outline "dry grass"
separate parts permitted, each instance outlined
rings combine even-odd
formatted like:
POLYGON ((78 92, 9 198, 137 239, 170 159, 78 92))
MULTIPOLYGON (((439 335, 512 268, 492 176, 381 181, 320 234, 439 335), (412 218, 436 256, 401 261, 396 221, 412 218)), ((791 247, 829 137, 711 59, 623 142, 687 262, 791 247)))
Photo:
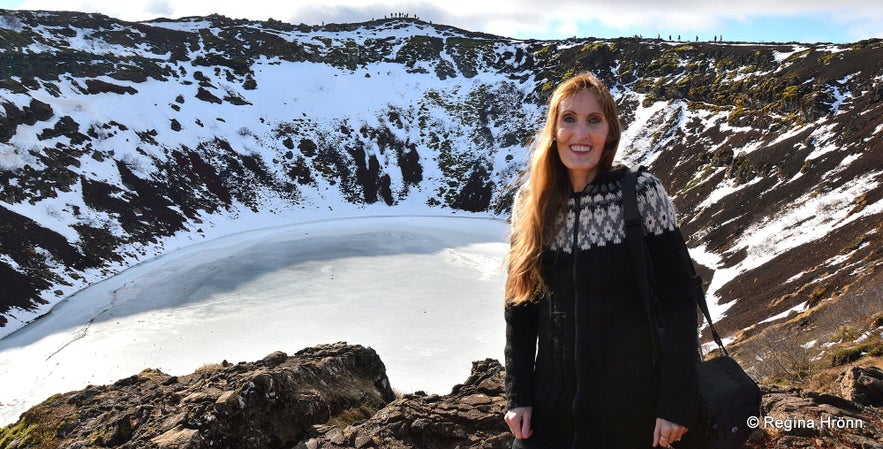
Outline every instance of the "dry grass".
POLYGON ((804 341, 797 340, 795 334, 773 332, 769 330, 757 335, 753 345, 755 349, 754 356, 753 375, 762 382, 811 388, 816 390, 836 393, 837 381, 846 368, 853 366, 880 366, 883 359, 883 313, 878 313, 863 321, 852 321, 858 325, 842 325, 830 332, 827 338, 817 340, 811 345, 804 341))
POLYGON ((77 418, 77 410, 75 405, 71 404, 67 397, 60 395, 53 395, 42 403, 35 406, 23 414, 18 422, 0 429, 0 449, 12 446, 17 447, 27 447, 33 449, 47 449, 60 447, 59 429, 69 420, 77 418))
POLYGON ((840 378, 847 369, 853 366, 872 366, 883 369, 883 357, 864 357, 856 362, 838 366, 825 368, 820 370, 813 376, 808 379, 805 384, 798 386, 825 393, 837 395, 841 395, 840 386, 840 378))
POLYGON ((337 415, 330 418, 325 424, 338 427, 342 429, 359 421, 367 419, 374 415, 376 411, 366 406, 363 405, 347 409, 337 415))
MULTIPOLYGON (((840 293, 800 313, 794 313, 783 320, 766 325, 755 326, 743 333, 730 348, 752 376, 761 382, 800 386, 804 387, 811 384, 825 390, 824 382, 835 382, 847 366, 873 364, 877 357, 883 356, 883 309, 879 300, 883 295, 883 270, 872 268, 861 277, 861 281, 841 289, 840 293)), ((812 289, 806 288, 802 294, 808 298, 812 289)))

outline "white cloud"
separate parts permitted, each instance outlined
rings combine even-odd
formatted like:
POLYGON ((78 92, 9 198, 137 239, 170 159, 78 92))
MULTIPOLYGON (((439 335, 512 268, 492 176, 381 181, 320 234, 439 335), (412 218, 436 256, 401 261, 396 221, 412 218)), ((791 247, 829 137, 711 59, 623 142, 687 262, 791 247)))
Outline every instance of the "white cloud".
POLYGON ((144 11, 151 16, 169 16, 173 14, 174 10, 172 6, 168 0, 146 0, 144 11))
POLYGON ((847 29, 847 33, 853 40, 864 39, 871 37, 883 38, 883 10, 883 6, 876 6, 876 13, 862 14, 850 14, 847 12, 835 12, 831 17, 832 22, 847 29))

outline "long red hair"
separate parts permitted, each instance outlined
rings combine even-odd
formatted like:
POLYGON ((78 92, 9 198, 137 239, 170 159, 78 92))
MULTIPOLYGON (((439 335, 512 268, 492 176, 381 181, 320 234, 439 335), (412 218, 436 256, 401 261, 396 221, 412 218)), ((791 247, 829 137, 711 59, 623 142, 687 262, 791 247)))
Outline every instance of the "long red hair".
POLYGON ((609 126, 607 141, 599 165, 602 172, 612 167, 621 136, 621 127, 615 102, 606 86, 591 73, 581 73, 562 82, 550 97, 546 122, 532 145, 530 161, 526 176, 513 204, 505 297, 507 304, 513 305, 537 299, 544 286, 541 263, 541 256, 549 226, 554 223, 572 190, 566 168, 559 158, 555 139, 560 102, 584 90, 595 93, 601 105, 609 126))

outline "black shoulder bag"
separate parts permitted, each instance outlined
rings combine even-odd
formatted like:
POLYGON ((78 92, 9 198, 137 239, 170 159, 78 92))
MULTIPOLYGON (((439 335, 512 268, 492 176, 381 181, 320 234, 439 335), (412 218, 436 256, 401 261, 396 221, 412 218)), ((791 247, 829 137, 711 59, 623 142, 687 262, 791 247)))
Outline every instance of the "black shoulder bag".
MULTIPOLYGON (((695 425, 672 447, 690 449, 740 449, 755 429, 747 424, 752 416, 760 420, 762 392, 759 387, 729 355, 713 324, 702 288, 702 281, 691 262, 697 302, 708 323, 713 338, 723 355, 700 363, 698 367, 698 389, 699 403, 695 425)), ((661 346, 658 342, 665 323, 659 323, 660 313, 658 299, 653 291, 652 262, 648 255, 642 228, 642 221, 637 204, 637 175, 639 168, 629 168, 623 180, 623 206, 626 229, 626 239, 635 267, 639 286, 651 324, 651 338, 656 359, 661 361, 661 346)))

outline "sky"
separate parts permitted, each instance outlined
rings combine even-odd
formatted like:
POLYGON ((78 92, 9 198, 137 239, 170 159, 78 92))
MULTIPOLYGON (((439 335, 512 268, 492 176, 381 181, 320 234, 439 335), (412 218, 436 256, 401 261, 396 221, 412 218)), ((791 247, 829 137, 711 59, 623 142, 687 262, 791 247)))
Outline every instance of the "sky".
POLYGON ((744 0, 736 2, 699 0, 671 0, 664 2, 653 0, 494 0, 477 2, 473 0, 447 0, 443 2, 422 0, 296 0, 285 2, 274 0, 231 1, 220 0, 0 0, 0 9, 63 10, 98 12, 124 20, 133 21, 206 15, 214 13, 237 19, 265 20, 271 18, 288 22, 310 24, 359 22, 402 13, 431 22, 518 39, 556 39, 597 37, 604 38, 639 36, 650 38, 689 40, 716 40, 758 42, 848 43, 871 38, 883 38, 883 3, 878 0, 812 0, 790 1, 744 0))

